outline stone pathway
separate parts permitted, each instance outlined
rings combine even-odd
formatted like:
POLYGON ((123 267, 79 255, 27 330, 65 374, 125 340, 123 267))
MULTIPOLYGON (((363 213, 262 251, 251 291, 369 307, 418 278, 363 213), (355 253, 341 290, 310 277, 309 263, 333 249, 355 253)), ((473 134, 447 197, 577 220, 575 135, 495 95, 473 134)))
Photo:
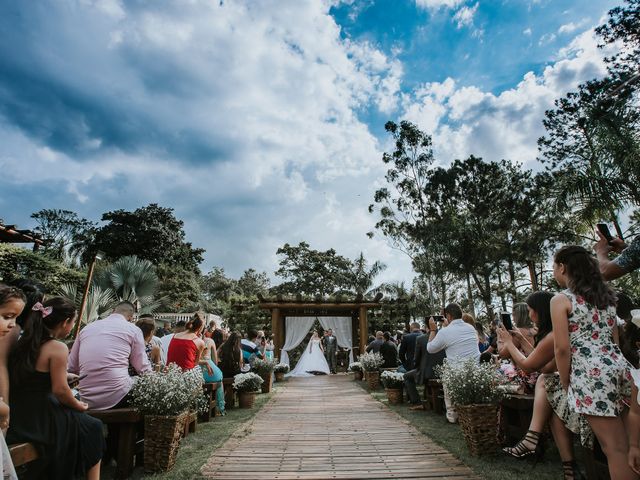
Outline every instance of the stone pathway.
POLYGON ((274 396, 254 420, 248 430, 232 436, 226 443, 214 452, 201 473, 208 478, 242 480, 337 479, 423 479, 446 478, 460 480, 477 479, 473 472, 447 451, 437 445, 385 406, 375 400, 352 381, 352 377, 344 375, 291 379, 274 396))

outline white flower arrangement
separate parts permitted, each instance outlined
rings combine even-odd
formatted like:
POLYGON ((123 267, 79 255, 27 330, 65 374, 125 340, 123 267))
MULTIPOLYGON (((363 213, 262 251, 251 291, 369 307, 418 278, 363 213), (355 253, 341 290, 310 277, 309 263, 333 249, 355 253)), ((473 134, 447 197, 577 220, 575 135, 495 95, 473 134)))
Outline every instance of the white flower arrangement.
POLYGON ((256 358, 251 366, 251 371, 261 376, 267 376, 271 374, 274 370, 276 364, 275 360, 267 359, 262 359, 256 358))
POLYGON ((254 373, 251 372, 247 373, 242 373, 235 375, 233 385, 234 389, 239 392, 253 392, 258 390, 263 383, 263 379, 258 375, 254 373))
POLYGON ((383 357, 379 353, 375 353, 371 352, 360 355, 359 360, 364 370, 369 372, 378 371, 379 369, 384 363, 383 357))
POLYGON ((146 373, 138 378, 130 391, 132 405, 138 408, 143 414, 152 415, 172 416, 179 415, 197 403, 198 398, 202 393, 203 375, 200 367, 184 372, 176 364, 171 364, 163 371, 146 373))
POLYGON ((275 365, 274 370, 275 373, 288 373, 290 370, 290 366, 284 363, 277 363, 279 364, 275 365))
POLYGON ((471 358, 464 361, 451 362, 446 360, 443 365, 436 368, 446 389, 454 405, 491 404, 499 401, 504 394, 497 387, 501 382, 501 375, 493 363, 478 363, 476 359, 471 358))
POLYGON ((363 370, 361 362, 353 362, 349 364, 348 370, 351 372, 362 372, 363 370))
POLYGON ((399 389, 403 387, 404 383, 404 374, 399 372, 389 371, 384 371, 381 375, 381 380, 385 388, 390 389, 399 389))

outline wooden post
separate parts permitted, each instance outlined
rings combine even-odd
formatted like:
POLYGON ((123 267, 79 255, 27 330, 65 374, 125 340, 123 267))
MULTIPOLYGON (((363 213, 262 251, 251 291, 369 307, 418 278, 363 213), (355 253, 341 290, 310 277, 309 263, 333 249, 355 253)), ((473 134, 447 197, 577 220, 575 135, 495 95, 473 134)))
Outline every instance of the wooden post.
POLYGON ((360 345, 359 343, 360 350, 360 354, 364 353, 366 348, 368 336, 368 330, 367 311, 366 307, 361 306, 359 309, 359 318, 360 340, 360 345))
POLYGON ((95 255, 90 265, 85 284, 82 298, 79 310, 78 309, 76 323, 74 329, 73 338, 76 339, 79 332, 81 322, 81 318, 85 309, 88 295, 96 262, 98 257, 95 255))
POLYGON ((360 354, 359 345, 359 323, 358 316, 356 312, 352 312, 352 345, 354 361, 358 358, 360 354))
POLYGON ((271 327, 273 336, 274 346, 274 357, 279 359, 282 346, 281 339, 281 332, 280 311, 277 307, 271 310, 271 327))

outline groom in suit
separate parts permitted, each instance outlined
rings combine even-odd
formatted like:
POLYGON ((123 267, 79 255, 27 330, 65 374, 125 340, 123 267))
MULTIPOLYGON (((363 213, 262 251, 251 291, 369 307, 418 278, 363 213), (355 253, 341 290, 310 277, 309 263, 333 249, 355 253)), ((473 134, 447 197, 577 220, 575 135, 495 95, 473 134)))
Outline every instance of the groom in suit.
POLYGON ((330 329, 326 331, 324 336, 322 340, 326 359, 332 374, 336 374, 336 370, 337 360, 336 356, 337 354, 337 338, 333 334, 332 330, 330 329))

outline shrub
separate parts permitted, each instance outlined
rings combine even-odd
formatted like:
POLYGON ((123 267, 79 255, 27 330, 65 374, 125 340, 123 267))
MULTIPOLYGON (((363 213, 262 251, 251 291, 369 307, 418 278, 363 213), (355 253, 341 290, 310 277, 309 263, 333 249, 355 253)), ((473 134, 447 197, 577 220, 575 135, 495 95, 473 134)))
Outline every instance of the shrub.
POLYGON ((399 372, 385 371, 381 375, 381 380, 385 388, 390 389, 399 389, 403 387, 404 383, 404 374, 399 372))
POLYGON ((256 391, 262 386, 263 380, 260 376, 252 372, 247 373, 243 373, 235 375, 233 385, 234 389, 239 392, 252 392, 256 391))
POLYGON ((262 359, 256 358, 251 366, 251 371, 262 377, 270 375, 274 370, 276 364, 275 360, 267 359, 262 359))
POLYGON ((490 363, 478 363, 476 359, 471 358, 463 361, 450 362, 446 360, 442 366, 437 367, 444 386, 447 390, 449 396, 455 405, 464 405, 494 403, 498 402, 502 396, 502 392, 496 388, 501 379, 496 366, 490 363))

